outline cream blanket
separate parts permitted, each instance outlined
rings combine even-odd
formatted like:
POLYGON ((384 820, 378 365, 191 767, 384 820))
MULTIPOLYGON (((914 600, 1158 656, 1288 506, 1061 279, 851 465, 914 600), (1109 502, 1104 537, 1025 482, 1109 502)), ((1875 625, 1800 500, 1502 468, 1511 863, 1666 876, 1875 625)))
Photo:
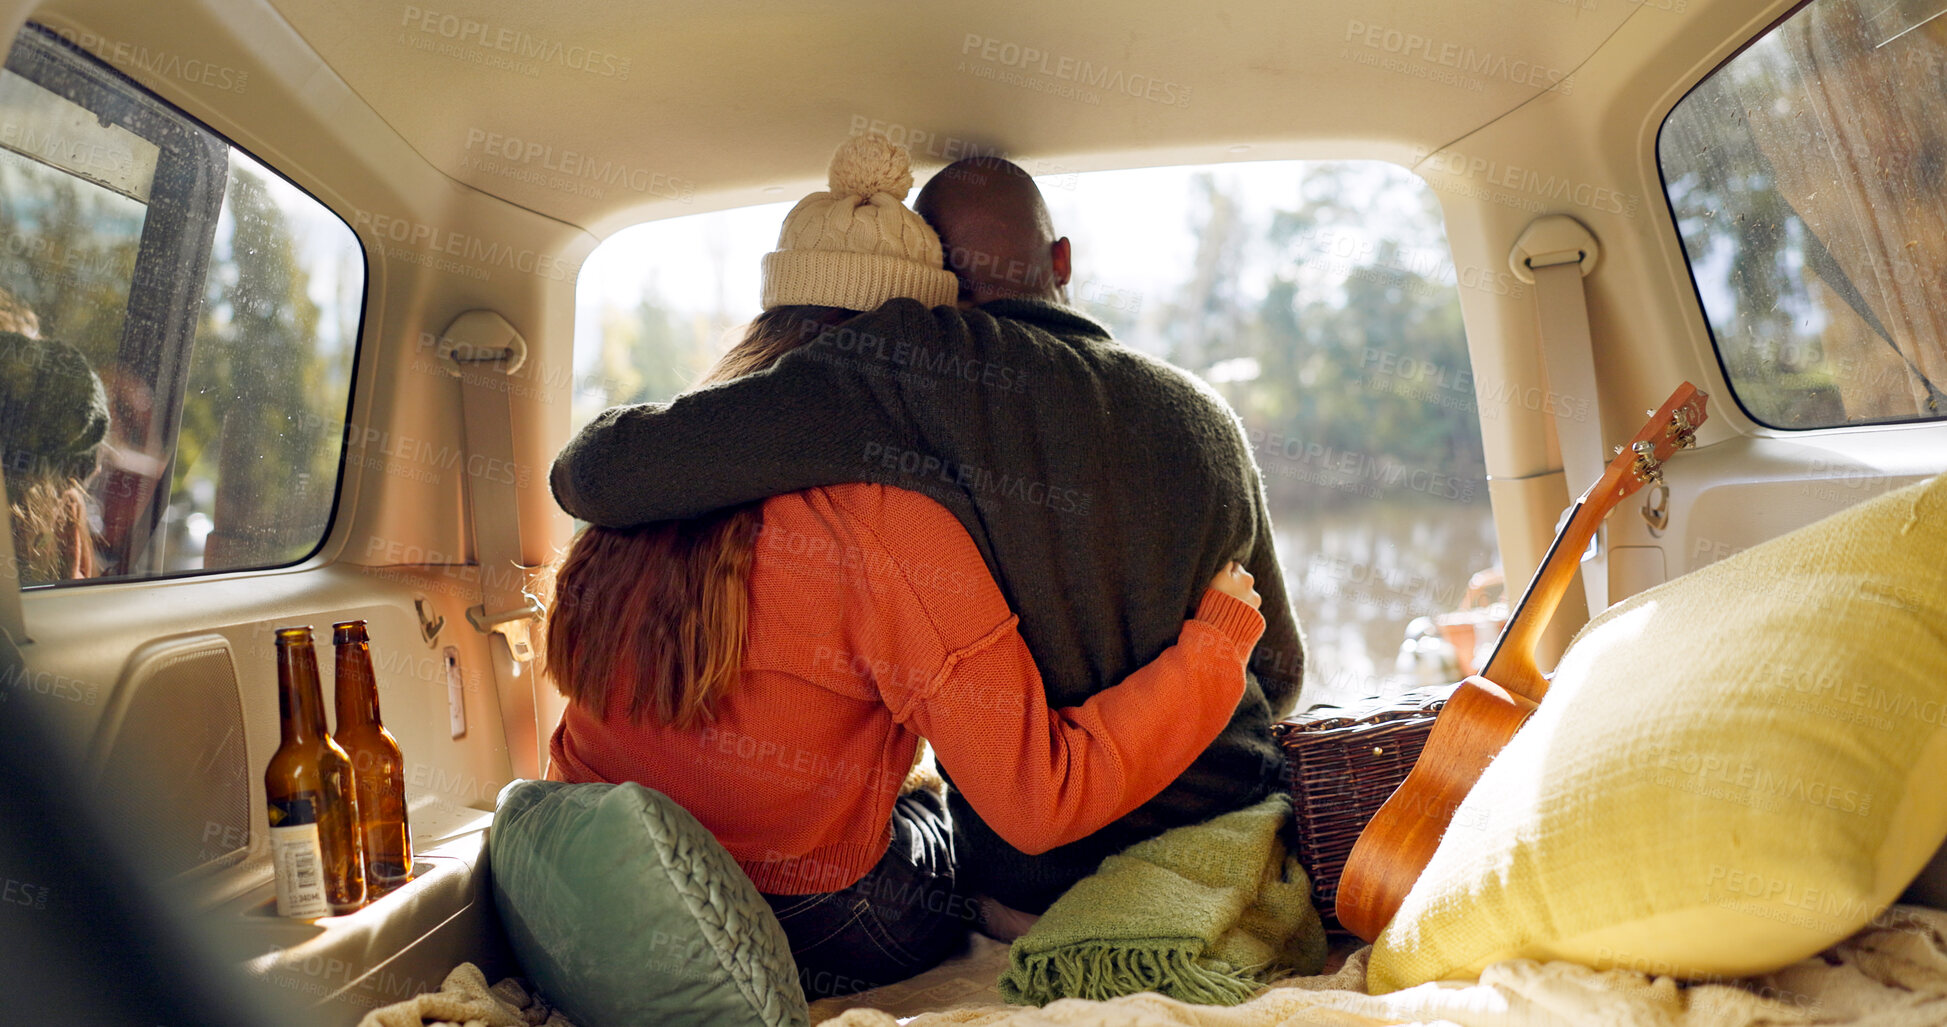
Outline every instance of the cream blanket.
POLYGON ((456 1027, 573 1027, 566 1018, 514 978, 507 978, 489 988, 481 970, 473 964, 463 962, 450 971, 438 992, 423 993, 407 1000, 371 1010, 359 1023, 359 1027, 424 1027, 428 1025, 452 1025, 456 1027))
MULTIPOLYGON (((1557 1027, 1563 1025, 1682 1027, 1771 1027, 1844 1024, 1856 1027, 1936 1027, 1947 1022, 1947 911, 1898 905, 1871 926, 1826 952, 1766 976, 1732 982, 1680 985, 1672 979, 1619 970, 1595 971, 1575 964, 1513 960, 1489 966, 1475 982, 1430 984, 1382 996, 1364 994, 1367 948, 1353 953, 1335 975, 1283 979, 1236 1007, 1193 1006, 1151 994, 1098 1002, 1070 999, 1037 1008, 984 1005, 927 1013, 905 1022, 915 1027, 946 1024, 1069 1025, 1240 1027, 1307 1025, 1350 1027, 1402 1024, 1433 1024, 1460 1027, 1557 1027)), ((886 1012, 858 1007, 824 1022, 829 1027, 891 1027, 899 1021, 886 1012)))

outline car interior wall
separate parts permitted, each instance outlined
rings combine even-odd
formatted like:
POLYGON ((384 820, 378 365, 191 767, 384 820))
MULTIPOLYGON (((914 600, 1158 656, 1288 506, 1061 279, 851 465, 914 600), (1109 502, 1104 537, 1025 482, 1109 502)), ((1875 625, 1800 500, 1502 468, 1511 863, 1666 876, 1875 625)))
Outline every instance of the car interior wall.
MULTIPOLYGON (((369 620, 387 723, 402 744, 416 825, 431 807, 491 810, 498 788, 515 775, 483 636, 468 626, 465 609, 478 601, 462 493, 463 463, 430 456, 435 473, 400 473, 395 454, 463 454, 457 381, 437 369, 430 342, 461 311, 483 307, 497 311, 524 333, 535 369, 569 360, 574 267, 594 244, 586 233, 457 183, 434 170, 375 115, 269 9, 242 5, 10 4, 5 24, 12 33, 30 18, 97 54, 125 56, 123 71, 313 194, 352 226, 367 251, 366 293, 342 481, 331 529, 317 553, 298 565, 272 570, 37 590, 24 598, 34 680, 76 682, 77 701, 36 703, 69 752, 98 757, 126 736, 136 660, 159 641, 212 634, 227 644, 240 700, 250 832, 261 835, 262 767, 279 740, 272 627, 308 622, 324 633, 335 619, 369 620), (460 275, 422 262, 441 233, 460 233, 553 258, 554 275, 498 266, 460 275), (143 64, 185 56, 232 71, 248 88, 223 91, 145 71, 143 64), (467 730, 451 737, 447 649, 457 652, 467 730), (416 599, 443 629, 428 641, 416 599)), ((268 987, 337 994, 320 1000, 326 1022, 354 1022, 367 1006, 431 988, 459 958, 511 970, 495 939, 476 831, 447 843, 428 831, 426 884, 354 930, 292 933, 264 920, 257 896, 270 878, 267 848, 258 840, 242 859, 192 873, 182 881, 214 936, 264 954, 252 970, 268 987)), ((568 528, 546 492, 545 467, 565 436, 568 381, 560 374, 532 374, 511 399, 528 564, 544 563, 568 528)), ((126 783, 102 780, 97 795, 126 783)))
MULTIPOLYGON (((251 832, 261 835, 262 767, 279 740, 272 627, 312 623, 327 647, 331 621, 359 617, 370 621, 385 721, 401 742, 416 824, 426 805, 491 810, 496 792, 523 764, 509 752, 484 636, 469 626, 465 611, 478 600, 463 490, 464 468, 458 381, 438 368, 431 343, 460 312, 493 309, 521 331, 530 346, 529 370, 510 397, 527 564, 545 564, 569 528, 547 494, 545 468, 565 438, 568 376, 547 369, 569 366, 575 268, 595 243, 587 233, 456 182, 432 168, 319 59, 275 12, 261 5, 82 3, 5 5, 9 37, 30 19, 101 57, 317 197, 354 229, 365 249, 367 281, 342 480, 330 531, 317 552, 298 565, 272 570, 37 590, 24 598, 35 679, 77 682, 82 701, 37 703, 69 752, 96 757, 124 736, 135 661, 160 640, 213 635, 227 642, 241 704, 251 832), (428 263, 428 255, 464 238, 547 257, 492 266, 428 263), (187 57, 230 72, 231 90, 166 74, 187 57), (449 679, 443 656, 457 653, 467 730, 451 737, 449 679), (444 624, 434 638, 423 636, 422 618, 444 624), (400 469, 416 453, 429 467, 400 469)), ((270 987, 341 993, 322 1003, 326 1022, 352 1022, 374 1001, 404 998, 399 981, 433 986, 462 957, 510 970, 493 936, 476 831, 434 854, 425 893, 395 902, 375 926, 298 938, 264 923, 250 900, 270 878, 267 847, 253 843, 244 858, 188 875, 181 883, 228 942, 247 924, 253 952, 277 951, 252 969, 270 987), (310 965, 339 968, 320 978, 310 965)))
MULTIPOLYGON (((923 55, 872 71, 886 81, 843 81, 846 70, 791 55, 826 5, 810 5, 755 34, 699 6, 643 23, 613 45, 636 55, 636 84, 620 92, 604 79, 549 78, 539 84, 478 80, 463 62, 414 59, 391 38, 407 4, 88 0, 0 1, 0 27, 13 34, 28 20, 99 43, 89 48, 315 195, 352 225, 366 248, 368 279, 344 474, 330 534, 314 557, 287 569, 35 591, 25 599, 35 670, 99 686, 100 703, 43 703, 74 752, 95 743, 128 660, 156 639, 214 631, 229 641, 242 690, 254 811, 262 807, 259 772, 277 738, 270 626, 370 618, 388 724, 447 800, 489 810, 495 785, 514 776, 481 635, 468 626, 470 539, 461 476, 387 473, 406 439, 440 453, 463 449, 458 387, 435 366, 430 341, 463 310, 492 308, 524 334, 531 356, 512 399, 525 561, 542 564, 566 541, 571 526, 547 494, 546 469, 567 436, 576 268, 605 234, 645 219, 778 200, 811 189, 835 139, 864 119, 992 144, 1075 171, 1240 159, 1373 157, 1412 166, 1439 193, 1455 268, 1506 272, 1508 248, 1541 208, 1574 214, 1602 241, 1603 265, 1587 282, 1607 440, 1623 440, 1683 375, 1713 394, 1704 448, 1670 464, 1671 528, 1652 537, 1630 507, 1613 517, 1609 544, 1657 551, 1660 569, 1617 581, 1672 577, 1870 495, 1870 489, 1815 488, 1824 477, 1893 485, 1947 468, 1947 423, 1833 430, 1802 436, 1757 426, 1730 399, 1662 192, 1654 140, 1664 116, 1688 89, 1794 3, 1698 0, 1685 4, 1537 1, 1535 17, 1510 27, 1486 0, 1398 13, 1387 26, 1465 45, 1524 53, 1573 74, 1573 89, 1548 91, 1497 79, 1478 92, 1372 69, 1346 56, 1373 51, 1360 27, 1379 24, 1367 4, 1255 5, 1192 19, 1162 0, 1119 12, 1127 67, 1195 88, 1191 107, 967 102, 967 73, 925 67, 931 53, 947 68, 1002 36, 1060 54, 1099 54, 1107 27, 1095 16, 1054 9, 986 17, 886 6, 887 19, 846 22, 923 55), (679 198, 628 193, 597 200, 467 170, 454 160, 483 123, 593 152, 635 154, 691 187, 679 198), (1558 203, 1480 181, 1473 157, 1605 190, 1634 205, 1558 203), (772 90, 787 77, 684 72, 667 55, 742 51, 744 69, 767 58, 803 61, 787 105, 772 90), (152 54, 190 56, 247 74, 247 88, 224 90, 143 69, 152 54), (468 670, 468 733, 449 738, 443 673, 432 656, 451 644, 468 670), (458 234, 535 258, 457 271, 432 259, 458 234), (445 625, 433 646, 421 641, 417 596, 445 625), (1255 50, 1219 64, 1200 59, 1242 39, 1255 50), (387 637, 412 658, 383 662, 387 637), (741 112, 730 135, 722 111, 741 112)), ((1568 492, 1549 415, 1518 401, 1484 413, 1482 428, 1508 580, 1522 581, 1539 561, 1568 492)), ((1532 291, 1459 290, 1475 377, 1521 391, 1541 387, 1532 291)), ((211 902, 268 879, 262 854, 204 883, 211 902)), ((614 29, 593 6, 559 13, 562 34, 601 37, 614 29)), ((482 18, 523 21, 515 0, 481 0, 482 18)), ((1587 614, 1564 609, 1564 633, 1587 614)))
MULTIPOLYGON (((1441 195, 1456 266, 1505 264, 1508 247, 1535 213, 1510 205, 1531 198, 1508 188, 1485 190, 1501 202, 1485 204, 1460 194, 1480 191, 1483 176, 1500 175, 1500 181, 1567 181, 1589 202, 1555 205, 1586 223, 1601 243, 1601 265, 1586 281, 1606 443, 1625 441, 1682 376, 1713 395, 1699 451, 1682 455, 1665 468, 1671 490, 1669 527, 1654 535, 1632 504, 1608 521, 1607 545, 1661 554, 1659 579, 1676 576, 1892 488, 1947 469, 1947 423, 1839 428, 1810 434, 1772 429, 1753 421, 1734 400, 1717 357, 1663 189, 1656 144, 1664 118, 1691 88, 1801 3, 1787 1, 1760 5, 1692 3, 1678 11, 1647 2, 1576 72, 1571 95, 1541 97, 1457 140, 1418 169, 1441 195), (1496 162, 1495 170, 1450 174, 1477 157, 1496 162)), ((1496 516, 1511 581, 1523 579, 1512 556, 1522 538, 1544 545, 1553 532, 1554 505, 1504 505, 1502 487, 1515 492, 1529 474, 1560 465, 1549 419, 1523 408, 1490 415, 1484 401, 1482 426, 1491 476, 1513 479, 1495 490, 1496 516)), ((1514 385, 1536 370, 1534 301, 1461 290, 1471 354, 1479 381, 1504 373, 1514 385)), ((1618 601, 1655 579, 1612 580, 1608 601, 1618 601)))
MULTIPOLYGON (((108 55, 188 55, 246 74, 247 89, 220 90, 126 67, 133 78, 253 154, 328 205, 358 233, 366 251, 368 280, 343 479, 331 531, 317 555, 293 568, 154 583, 102 584, 37 592, 26 603, 39 666, 84 681, 113 682, 131 651, 158 635, 213 629, 234 634, 239 674, 262 681, 272 665, 266 626, 294 616, 322 624, 350 607, 385 602, 398 618, 398 636, 420 646, 413 596, 424 595, 447 625, 440 642, 460 647, 466 664, 484 671, 488 650, 463 614, 476 598, 469 574, 435 569, 471 559, 460 473, 435 455, 436 474, 397 474, 389 452, 462 453, 457 381, 439 370, 429 343, 462 310, 495 309, 525 334, 535 368, 570 360, 574 267, 594 244, 586 233, 458 184, 433 169, 375 114, 267 6, 214 4, 150 5, 87 2, 44 5, 12 4, 6 24, 14 32, 29 18, 108 55), (459 274, 414 262, 431 252, 434 239, 461 233, 557 259, 557 277, 498 266, 459 274)), ((546 492, 545 469, 566 435, 566 376, 534 374, 513 397, 515 461, 521 471, 525 558, 542 564, 565 537, 566 525, 546 492)), ((441 716, 406 747, 456 773, 489 760, 491 729, 449 741, 441 716)), ((253 742, 276 737, 275 695, 266 687, 249 694, 246 712, 253 742)), ((486 706, 471 709, 475 717, 493 717, 490 687, 486 706)), ((75 738, 84 741, 93 725, 77 722, 75 738)))

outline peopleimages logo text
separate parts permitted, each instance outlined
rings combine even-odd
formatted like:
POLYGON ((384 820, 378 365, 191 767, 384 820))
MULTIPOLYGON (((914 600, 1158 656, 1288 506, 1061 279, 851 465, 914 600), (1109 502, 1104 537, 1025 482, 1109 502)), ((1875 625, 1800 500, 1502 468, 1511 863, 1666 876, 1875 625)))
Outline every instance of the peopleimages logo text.
POLYGON ((1040 75, 1172 106, 1183 106, 1189 102, 1191 90, 1189 86, 1147 75, 1096 64, 1070 56, 1058 56, 1045 50, 975 33, 966 33, 963 40, 962 54, 1018 71, 1040 75))
MULTIPOLYGON (((468 261, 500 267, 557 281, 570 281, 578 267, 555 256, 496 242, 488 242, 480 237, 359 209, 354 212, 353 227, 370 235, 468 261)), ((482 271, 470 277, 485 278, 484 270, 457 264, 443 269, 463 273, 482 271)), ((414 251, 388 248, 387 254, 410 260, 414 251)))
POLYGON ((694 191, 694 182, 608 159, 598 159, 573 150, 557 150, 551 145, 469 127, 464 148, 471 153, 477 146, 484 154, 517 164, 534 166, 572 180, 585 180, 607 186, 621 185, 637 192, 688 202, 694 191))
POLYGON ((629 77, 631 58, 557 40, 549 40, 504 25, 498 26, 471 18, 405 5, 401 25, 409 30, 543 64, 551 64, 594 75, 625 80, 629 77))
POLYGON ((1430 154, 1415 152, 1413 163, 1427 170, 1465 179, 1472 179, 1490 186, 1553 201, 1564 201, 1593 210, 1634 219, 1641 204, 1636 196, 1613 188, 1593 184, 1480 157, 1471 157, 1448 149, 1430 154))
POLYGON ((1417 60, 1467 74, 1504 80, 1519 85, 1538 87, 1563 94, 1571 92, 1572 84, 1566 72, 1518 57, 1512 57, 1385 26, 1354 20, 1348 23, 1344 41, 1398 57, 1417 60))

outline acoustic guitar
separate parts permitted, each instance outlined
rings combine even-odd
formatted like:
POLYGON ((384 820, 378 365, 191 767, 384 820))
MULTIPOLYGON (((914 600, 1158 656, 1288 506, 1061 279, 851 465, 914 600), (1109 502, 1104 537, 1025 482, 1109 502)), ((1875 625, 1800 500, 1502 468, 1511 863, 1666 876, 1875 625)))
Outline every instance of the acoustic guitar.
POLYGON ((1461 681, 1442 708, 1411 771, 1359 835, 1345 865, 1337 891, 1336 916, 1344 927, 1368 942, 1376 938, 1400 907, 1410 889, 1430 861, 1456 810, 1493 758, 1529 718, 1547 693, 1548 679, 1533 662, 1536 643, 1573 579, 1581 556, 1610 510, 1647 484, 1661 480, 1661 465, 1676 451, 1694 444, 1696 428, 1704 422, 1707 395, 1687 382, 1680 386, 1611 462, 1602 477, 1576 501, 1480 673, 1461 681))

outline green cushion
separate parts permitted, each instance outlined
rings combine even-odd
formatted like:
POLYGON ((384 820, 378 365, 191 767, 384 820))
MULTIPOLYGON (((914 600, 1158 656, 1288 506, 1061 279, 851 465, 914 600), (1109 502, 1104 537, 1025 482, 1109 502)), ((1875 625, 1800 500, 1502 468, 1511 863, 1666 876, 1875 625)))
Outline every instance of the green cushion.
POLYGON ((1476 974, 1489 963, 1512 958, 1551 959, 1685 977, 1738 977, 1775 970, 1850 936, 1900 895, 1947 835, 1947 495, 1947 477, 1897 490, 1630 598, 1591 621, 1562 659, 1546 700, 1460 805, 1437 853, 1373 948, 1367 981, 1375 993, 1476 974))
POLYGON ((641 785, 519 780, 502 789, 488 847, 493 895, 514 952, 539 989, 579 1027, 669 1027, 686 1024, 760 1025, 767 1027, 808 1024, 809 1015, 786 937, 772 910, 720 843, 695 818, 667 797, 641 785))

